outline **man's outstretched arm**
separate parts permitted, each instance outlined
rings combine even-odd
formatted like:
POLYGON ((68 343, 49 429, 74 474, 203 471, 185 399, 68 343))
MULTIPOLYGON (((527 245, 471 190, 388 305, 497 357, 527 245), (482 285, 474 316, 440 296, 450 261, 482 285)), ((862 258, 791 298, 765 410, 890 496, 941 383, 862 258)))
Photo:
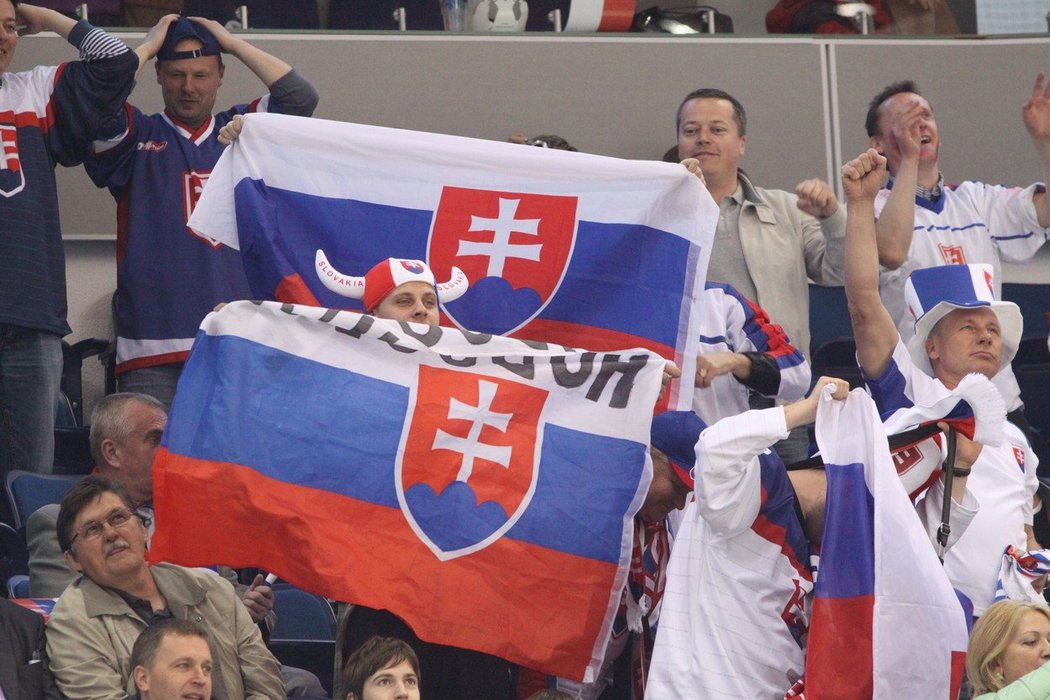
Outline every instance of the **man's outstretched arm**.
POLYGON ((885 177, 886 159, 872 148, 842 167, 842 181, 847 201, 847 224, 845 260, 845 287, 849 311, 856 341, 858 361, 865 374, 872 378, 880 376, 888 366, 899 337, 895 326, 879 295, 879 260, 876 236, 874 202, 885 177))

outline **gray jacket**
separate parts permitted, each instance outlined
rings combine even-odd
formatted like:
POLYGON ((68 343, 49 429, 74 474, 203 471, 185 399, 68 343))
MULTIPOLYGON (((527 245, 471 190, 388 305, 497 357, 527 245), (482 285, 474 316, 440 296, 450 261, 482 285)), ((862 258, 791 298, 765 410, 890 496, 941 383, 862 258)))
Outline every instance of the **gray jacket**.
POLYGON ((766 310, 772 320, 783 327, 794 345, 810 358, 809 293, 807 277, 822 286, 840 286, 844 283, 843 270, 846 212, 840 203, 837 213, 821 221, 797 208, 797 195, 784 191, 754 187, 745 174, 740 172, 739 177, 745 196, 739 220, 739 235, 745 260, 757 292, 756 302, 766 310))
MULTIPOLYGON (((47 647, 53 673, 62 692, 71 700, 121 700, 135 691, 130 666, 130 656, 133 643, 146 624, 116 592, 101 587, 81 575, 62 594, 48 622, 47 647)), ((265 646, 258 628, 228 582, 210 572, 161 563, 150 568, 155 581, 175 617, 195 621, 210 635, 213 659, 213 699, 218 700, 282 700, 286 697, 278 662, 265 646)))

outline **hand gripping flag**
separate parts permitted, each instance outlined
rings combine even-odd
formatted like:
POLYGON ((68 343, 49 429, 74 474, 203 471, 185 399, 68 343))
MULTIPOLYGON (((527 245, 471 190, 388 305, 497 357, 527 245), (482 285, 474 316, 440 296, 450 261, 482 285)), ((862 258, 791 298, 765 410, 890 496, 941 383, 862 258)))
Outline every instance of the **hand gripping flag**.
POLYGON ((882 700, 908 698, 953 700, 958 696, 967 642, 967 622, 962 608, 889 458, 887 438, 872 400, 860 390, 854 390, 844 403, 823 398, 818 409, 815 435, 826 465, 827 495, 820 570, 815 587, 805 669, 805 697, 809 700, 882 700))
POLYGON ((362 305, 333 291, 387 257, 425 260, 439 281, 451 279, 455 267, 470 281, 467 293, 443 306, 444 323, 469 330, 602 350, 644 346, 679 365, 688 386, 672 386, 671 407, 689 408, 699 326, 695 308, 702 292, 718 209, 700 181, 677 164, 625 160, 489 141, 271 114, 247 115, 240 137, 218 162, 188 225, 200 234, 241 250, 254 297, 360 311, 362 305))
POLYGON ((546 672, 581 680, 600 664, 630 562, 634 515, 644 498, 652 472, 647 449, 652 411, 661 386, 663 360, 643 349, 599 354, 450 329, 376 319, 351 312, 268 302, 236 302, 206 318, 183 374, 154 469, 156 530, 150 558, 185 564, 260 567, 314 593, 397 613, 425 640, 480 650, 546 672))

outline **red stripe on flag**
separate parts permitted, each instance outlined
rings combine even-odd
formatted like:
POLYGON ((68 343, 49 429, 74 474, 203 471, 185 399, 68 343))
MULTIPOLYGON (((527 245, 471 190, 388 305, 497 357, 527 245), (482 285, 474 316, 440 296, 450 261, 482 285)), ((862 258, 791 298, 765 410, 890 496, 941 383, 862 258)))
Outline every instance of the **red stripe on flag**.
POLYGON ((321 305, 304 281, 299 273, 294 273, 285 277, 280 281, 275 290, 275 300, 286 303, 297 303, 315 306, 321 306, 321 305))
POLYGON ((807 700, 871 700, 873 693, 873 657, 872 640, 874 595, 843 598, 815 598, 807 643, 807 654, 805 670, 805 692, 807 700), (842 673, 843 669, 849 669, 849 673, 842 673))
POLYGON ((954 700, 958 698, 962 687, 966 658, 966 652, 962 651, 951 651, 951 668, 950 689, 948 697, 949 700, 954 700))
POLYGON ((227 565, 235 567, 261 567, 307 590, 339 600, 394 611, 424 640, 479 650, 548 673, 580 679, 592 655, 595 638, 613 602, 611 596, 618 567, 505 538, 473 554, 441 562, 413 532, 400 510, 271 479, 250 468, 183 457, 161 448, 154 463, 154 488, 157 528, 151 544, 150 561, 169 561, 190 566, 227 565))
POLYGON ((605 0, 601 20, 598 27, 599 32, 626 32, 630 28, 636 8, 636 0, 605 0))

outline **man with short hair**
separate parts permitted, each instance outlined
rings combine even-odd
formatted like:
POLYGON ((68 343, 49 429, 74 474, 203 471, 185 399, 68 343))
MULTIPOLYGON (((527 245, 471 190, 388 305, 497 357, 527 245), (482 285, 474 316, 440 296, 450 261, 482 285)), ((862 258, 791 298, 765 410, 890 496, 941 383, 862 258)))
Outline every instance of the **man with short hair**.
MULTIPOLYGON (((57 164, 74 165, 82 161, 100 125, 114 117, 132 88, 139 57, 123 43, 84 21, 77 22, 52 10, 10 0, 0 0, 0 217, 4 231, 0 238, 0 474, 11 468, 47 473, 53 469, 53 425, 62 367, 61 337, 68 334, 64 256, 54 171, 57 164), (20 37, 52 30, 79 50, 82 58, 59 66, 40 66, 25 72, 8 72, 20 37)), ((0 504, 0 517, 7 508, 0 504)))
MULTIPOLYGON (((906 290, 910 310, 915 320, 912 337, 905 343, 879 293, 879 259, 875 219, 876 201, 885 177, 887 158, 871 149, 843 167, 843 183, 849 207, 846 250, 846 291, 857 347, 857 358, 871 394, 884 418, 896 411, 946 395, 970 373, 979 373, 990 379, 1007 366, 1017 350, 1023 326, 1017 305, 993 299, 994 279, 990 265, 949 265, 917 270, 911 273, 906 290)), ((972 524, 944 558, 944 567, 952 583, 973 602, 975 615, 980 615, 992 603, 1008 544, 1021 551, 1039 549, 1032 533, 1033 500, 1037 485, 1035 472, 1038 461, 1023 433, 1015 426, 1005 422, 1002 446, 981 445, 967 484, 982 505, 972 524)))
POLYGON ((420 696, 420 667, 416 654, 407 643, 397 638, 376 636, 366 641, 348 659, 342 671, 342 685, 347 693, 346 700, 391 700, 395 698, 418 700, 420 696))
POLYGON ((217 134, 234 116, 258 110, 310 117, 319 99, 313 87, 285 62, 234 36, 214 20, 182 17, 165 25, 164 44, 153 48, 146 59, 156 57, 156 75, 166 107, 161 114, 147 115, 129 104, 121 118, 108 128, 117 137, 94 144, 96 153, 84 166, 97 186, 108 187, 118 202, 118 240, 116 308, 117 366, 121 390, 152 394, 169 408, 181 370, 202 319, 217 303, 252 297, 238 251, 202 238, 186 225, 202 189, 223 150, 217 134), (236 56, 264 82, 270 93, 260 99, 212 114, 224 75, 223 52, 236 56))
POLYGON ((808 358, 810 350, 808 288, 807 277, 822 285, 841 285, 841 261, 845 216, 828 184, 815 178, 799 183, 794 194, 755 187, 739 165, 745 153, 747 118, 743 105, 733 96, 721 90, 707 88, 693 91, 681 102, 676 119, 679 159, 698 159, 708 191, 721 210, 706 281, 730 284, 745 297, 755 301, 777 321, 808 358))
MULTIPOLYGON (((845 217, 829 184, 815 178, 798 183, 795 193, 756 187, 739 165, 746 149, 747 119, 743 105, 736 98, 722 90, 707 88, 693 91, 681 102, 676 119, 679 159, 696 159, 703 173, 703 179, 720 212, 706 281, 732 285, 742 296, 754 301, 781 325, 806 358, 810 357, 809 300, 808 279, 825 286, 842 284, 841 261, 845 217)), ((805 459, 809 438, 801 429, 776 447, 787 462, 805 459)), ((753 405, 760 408, 772 404, 759 398, 753 405)))
MULTIPOLYGON (((423 698, 483 697, 510 700, 514 694, 512 664, 503 659, 476 651, 427 642, 418 638, 408 625, 397 616, 398 611, 376 610, 356 604, 345 620, 343 660, 374 636, 393 637, 407 641, 419 656, 419 667, 427 679, 423 698)), ((362 278, 335 273, 346 284, 329 287, 347 297, 361 299, 367 312, 378 318, 435 325, 439 323, 439 303, 452 301, 464 293, 469 282, 456 267, 452 271, 452 279, 443 283, 437 281, 431 269, 423 261, 388 258, 377 263, 362 278)))
MULTIPOLYGON (((95 463, 95 473, 120 482, 126 487, 138 514, 152 521, 153 509, 152 464, 166 424, 167 415, 161 402, 148 394, 118 393, 105 396, 94 408, 91 418, 90 444, 95 463)), ((59 507, 50 503, 31 514, 26 523, 26 536, 29 553, 30 591, 33 597, 58 597, 77 576, 67 564, 56 536, 59 507)), ((217 572, 232 583, 255 623, 265 624, 264 633, 268 634, 276 623, 273 590, 259 573, 248 587, 239 583, 236 571, 221 565, 217 572)), ((319 682, 312 674, 297 668, 282 666, 282 672, 289 695, 314 694, 321 689, 319 682)))
POLYGON ((211 677, 213 662, 206 632, 195 624, 187 620, 166 619, 150 624, 137 638, 132 649, 130 663, 135 684, 139 694, 128 700, 210 700, 212 685, 211 677))
MULTIPOLYGON (((91 418, 90 444, 95 466, 95 473, 120 482, 126 487, 136 510, 146 517, 152 517, 152 466, 154 457, 166 424, 167 415, 159 400, 144 394, 119 393, 106 396, 95 406, 91 418)), ((77 575, 66 565, 56 537, 56 526, 59 508, 54 504, 43 507, 29 516, 26 527, 30 572, 30 592, 35 597, 57 597, 77 575)))
POLYGON ((48 622, 47 646, 53 672, 60 688, 69 700, 121 700, 136 689, 130 661, 133 642, 150 623, 161 618, 189 619, 201 625, 209 632, 215 664, 212 680, 216 700, 279 700, 286 697, 278 663, 263 642, 260 632, 229 583, 211 572, 160 563, 150 566, 145 559, 147 525, 136 513, 129 493, 117 482, 91 475, 73 487, 62 501, 57 525, 59 544, 70 567, 81 574, 61 595, 48 622))
MULTIPOLYGON (((1001 299, 1002 259, 1017 263, 1030 259, 1050 236, 1050 201, 1041 182, 1022 188, 967 181, 957 185, 946 185, 939 166, 940 132, 932 108, 913 81, 905 80, 888 85, 871 100, 865 124, 871 147, 886 157, 890 179, 875 200, 879 262, 885 267, 879 281, 883 301, 905 342, 911 337, 913 319, 907 312, 904 296, 904 285, 912 270, 951 264, 989 264, 993 269, 994 299, 1001 299)), ((1050 86, 1040 74, 1023 109, 1023 119, 1045 172, 1050 172, 1050 86)), ((1015 421, 1023 421, 1019 388, 1010 368, 1006 365, 995 380, 1015 421)))

